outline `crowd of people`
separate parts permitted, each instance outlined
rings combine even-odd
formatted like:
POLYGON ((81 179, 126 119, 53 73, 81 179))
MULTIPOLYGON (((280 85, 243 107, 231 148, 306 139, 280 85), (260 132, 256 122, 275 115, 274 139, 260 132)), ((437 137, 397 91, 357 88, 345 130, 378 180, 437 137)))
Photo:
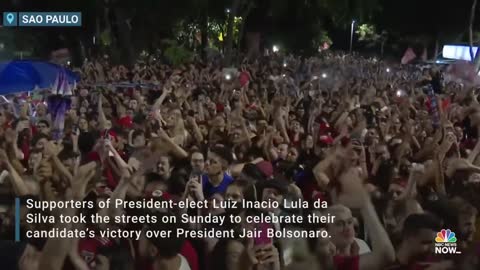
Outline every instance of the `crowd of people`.
MULTIPOLYGON (((3 202, 0 229, 2 239, 0 247, 1 269, 40 270, 46 269, 105 270, 246 270, 313 269, 332 270, 417 269, 479 269, 480 239, 476 232, 479 201, 476 195, 480 180, 480 143, 479 139, 480 107, 477 88, 468 85, 441 81, 441 69, 389 64, 376 59, 324 52, 319 57, 305 58, 278 54, 244 62, 236 69, 223 69, 220 65, 198 61, 177 67, 166 65, 155 59, 139 62, 132 68, 110 64, 107 58, 86 62, 81 69, 81 80, 71 96, 62 96, 69 101, 61 125, 47 95, 40 101, 18 96, 0 107, 0 154, 2 195, 13 199, 3 202), (151 198, 159 200, 258 201, 278 201, 281 208, 257 210, 282 215, 307 215, 311 213, 335 216, 334 222, 326 224, 271 224, 277 229, 287 228, 293 230, 315 229, 328 232, 329 237, 316 239, 256 239, 236 237, 228 239, 167 237, 131 239, 88 237, 77 239, 54 238, 30 239, 22 235, 26 230, 56 228, 100 230, 110 229, 131 230, 166 230, 186 225, 173 223, 85 224, 28 224, 25 215, 35 211, 44 215, 78 215, 80 211, 71 208, 59 209, 57 213, 26 208, 25 201, 55 201, 72 200, 95 202, 117 199, 136 201, 151 198), (435 240, 442 228, 455 233, 457 249, 461 254, 434 254, 435 240), (284 202, 297 201, 328 201, 328 209, 286 209, 284 202), (21 198, 20 241, 14 242, 15 208, 13 197, 21 198)), ((144 209, 138 212, 128 209, 92 208, 85 214, 142 216, 148 213, 165 216, 178 215, 176 209, 144 209)), ((229 215, 233 209, 211 209, 188 212, 192 215, 229 215)), ((223 224, 238 232, 252 224, 223 224)), ((237 208, 234 214, 244 217, 258 212, 237 208)))

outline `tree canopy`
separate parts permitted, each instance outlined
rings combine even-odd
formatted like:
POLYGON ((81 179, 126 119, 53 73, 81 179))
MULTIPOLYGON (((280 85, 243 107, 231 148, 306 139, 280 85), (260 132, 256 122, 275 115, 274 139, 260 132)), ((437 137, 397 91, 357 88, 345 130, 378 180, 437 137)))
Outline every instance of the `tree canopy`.
MULTIPOLYGON (((472 1, 424 0, 420 1, 414 0, 395 1, 387 0, 181 0, 169 1, 147 0, 88 0, 76 1, 54 0, 11 0, 0 3, 3 10, 26 11, 82 11, 83 27, 77 28, 14 29, 16 47, 22 49, 31 45, 38 55, 44 55, 53 49, 61 47, 79 48, 83 46, 86 51, 101 51, 101 43, 105 43, 109 50, 118 49, 120 54, 131 57, 145 49, 149 50, 158 46, 163 39, 170 39, 178 37, 178 31, 188 31, 187 27, 195 26, 194 31, 202 33, 202 47, 210 45, 205 43, 212 39, 211 27, 217 27, 224 38, 230 30, 236 34, 232 41, 235 48, 241 47, 244 32, 260 32, 265 46, 275 42, 292 51, 315 52, 319 40, 332 39, 335 48, 348 48, 352 20, 356 20, 356 27, 363 25, 373 25, 377 33, 388 33, 388 43, 408 43, 418 41, 430 46, 436 42, 468 42, 468 26, 472 1), (238 4, 234 17, 243 17, 238 25, 230 29, 230 23, 239 23, 230 16, 230 10, 238 4), (98 44, 93 44, 92 39, 95 35, 98 44)), ((480 25, 480 17, 474 24, 474 32, 479 31, 480 25)), ((387 39, 382 35, 382 47, 387 39)))

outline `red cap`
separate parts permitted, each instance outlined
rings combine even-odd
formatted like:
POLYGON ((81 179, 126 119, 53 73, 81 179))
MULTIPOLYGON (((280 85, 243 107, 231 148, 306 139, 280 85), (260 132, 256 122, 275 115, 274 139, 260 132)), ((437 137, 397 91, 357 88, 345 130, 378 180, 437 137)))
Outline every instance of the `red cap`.
POLYGON ((334 140, 331 136, 327 135, 323 135, 325 136, 320 136, 320 137, 319 141, 324 144, 327 145, 332 145, 334 141, 334 140))
POLYGON ((157 189, 145 194, 146 198, 154 198, 166 200, 171 200, 172 198, 171 194, 164 192, 160 190, 157 189))
POLYGON ((259 170, 268 178, 271 178, 273 175, 273 167, 271 163, 271 162, 266 161, 262 161, 256 164, 256 165, 259 170))

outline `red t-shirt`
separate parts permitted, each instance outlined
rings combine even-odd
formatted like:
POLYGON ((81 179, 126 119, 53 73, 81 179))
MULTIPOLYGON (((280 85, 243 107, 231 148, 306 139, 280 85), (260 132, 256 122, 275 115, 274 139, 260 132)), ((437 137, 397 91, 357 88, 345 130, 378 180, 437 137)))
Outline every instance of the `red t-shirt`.
POLYGON ((337 255, 333 257, 334 261, 335 269, 338 270, 359 270, 359 266, 360 258, 359 256, 341 256, 337 255))
POLYGON ((122 127, 126 129, 131 129, 133 126, 133 121, 131 117, 129 116, 124 116, 118 120, 118 124, 122 127))
MULTIPOLYGON (((114 190, 118 184, 119 180, 117 175, 115 175, 110 165, 107 161, 104 162, 107 162, 104 167, 103 175, 106 179, 107 184, 110 189, 114 190)), ((100 161, 100 156, 98 152, 92 151, 87 156, 87 162, 96 161, 100 161)), ((129 160, 125 152, 117 150, 119 154, 124 161, 125 161, 129 160)), ((110 158, 112 157, 107 157, 110 158)))
POLYGON ((300 147, 302 142, 302 136, 300 135, 299 134, 298 138, 295 138, 294 132, 293 131, 289 131, 288 133, 291 143, 292 146, 296 147, 300 147))
POLYGON ((185 258, 188 262, 191 269, 192 270, 198 270, 199 268, 198 255, 196 251, 192 245, 189 241, 185 241, 185 242, 181 250, 180 254, 185 257, 185 258))

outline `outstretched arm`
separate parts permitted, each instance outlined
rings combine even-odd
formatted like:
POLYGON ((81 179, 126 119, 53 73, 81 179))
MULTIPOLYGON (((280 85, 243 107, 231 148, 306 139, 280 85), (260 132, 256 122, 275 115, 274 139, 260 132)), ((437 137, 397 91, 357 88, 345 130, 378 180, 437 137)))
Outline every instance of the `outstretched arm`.
POLYGON ((159 137, 170 151, 176 157, 181 159, 188 158, 188 153, 181 147, 174 142, 172 138, 170 138, 166 132, 161 128, 160 128, 159 132, 158 130, 159 137))
POLYGON ((0 158, 5 164, 11 180, 12 185, 17 195, 18 196, 22 196, 30 194, 30 192, 22 177, 20 175, 10 161, 7 155, 3 149, 0 149, 0 158))
POLYGON ((372 252, 365 255, 360 256, 360 270, 384 269, 384 267, 391 263, 395 260, 395 251, 387 233, 384 228, 379 219, 375 211, 373 204, 369 201, 362 207, 361 212, 367 231, 371 238, 372 242, 372 252))
POLYGON ((413 164, 413 167, 410 173, 410 174, 406 189, 404 191, 400 196, 399 199, 402 200, 412 199, 416 197, 417 191, 417 180, 419 177, 423 177, 425 169, 423 165, 421 164, 413 164))
POLYGON ((380 270, 382 269, 395 260, 395 251, 387 233, 384 228, 369 197, 367 192, 364 187, 356 169, 351 167, 348 171, 340 176, 339 180, 342 186, 342 192, 339 197, 340 202, 350 208, 360 208, 361 214, 372 243, 372 252, 359 257, 360 270, 380 270))
MULTIPOLYGON (((76 242, 72 239, 66 238, 49 238, 42 252, 40 259, 38 270, 48 269, 49 270, 59 270, 63 269, 64 261, 72 249, 73 245, 76 242)), ((92 162, 79 168, 79 170, 71 182, 71 188, 66 191, 66 199, 79 200, 83 200, 86 192, 86 187, 91 178, 94 176, 96 163, 92 162)), ((67 216, 72 216, 76 215, 76 209, 72 208, 60 209, 60 214, 67 216)), ((64 229, 69 230, 73 229, 73 223, 58 223, 54 226, 60 230, 64 229)))
MULTIPOLYGON (((52 270, 60 270, 63 268, 64 262, 72 246, 73 240, 68 238, 49 238, 44 246, 38 267, 38 269, 31 269, 34 270, 41 270, 45 269, 52 270)), ((72 223, 62 223, 58 222, 54 226, 60 230, 66 229, 67 230, 71 230, 73 225, 72 223)), ((60 210, 62 215, 67 216, 75 216, 76 210, 72 208, 66 208, 61 210, 60 210)))
POLYGON ((99 95, 98 102, 98 106, 99 122, 100 130, 104 131, 107 127, 107 119, 103 110, 103 96, 100 92, 99 95))

